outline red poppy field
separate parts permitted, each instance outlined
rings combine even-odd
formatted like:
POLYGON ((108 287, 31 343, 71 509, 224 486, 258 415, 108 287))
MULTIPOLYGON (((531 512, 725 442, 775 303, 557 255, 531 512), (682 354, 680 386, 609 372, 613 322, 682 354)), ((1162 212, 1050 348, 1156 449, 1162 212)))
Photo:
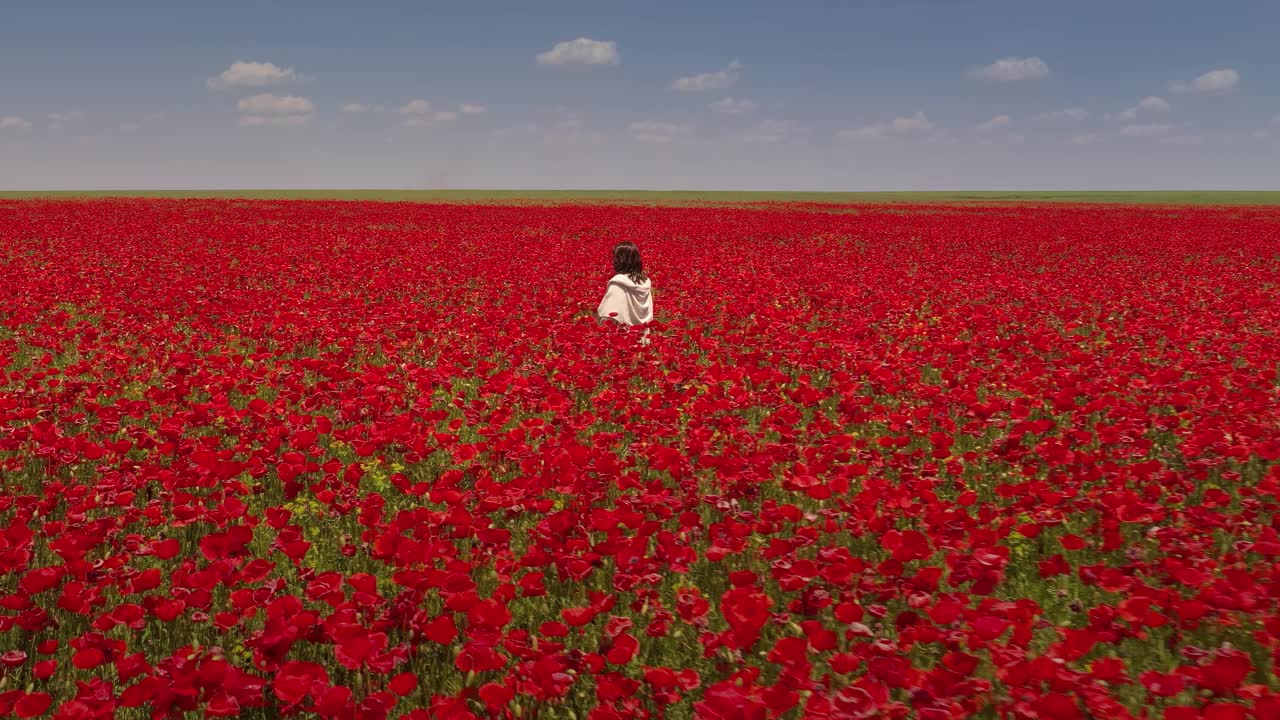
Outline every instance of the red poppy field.
POLYGON ((1280 716, 1280 336, 1280 209, 1109 206, 489 206, 222 200, 0 201, 0 717, 719 718, 1275 719, 1280 716), (591 317, 610 274, 609 247, 626 238, 639 244, 656 292, 652 345, 599 327, 591 317))

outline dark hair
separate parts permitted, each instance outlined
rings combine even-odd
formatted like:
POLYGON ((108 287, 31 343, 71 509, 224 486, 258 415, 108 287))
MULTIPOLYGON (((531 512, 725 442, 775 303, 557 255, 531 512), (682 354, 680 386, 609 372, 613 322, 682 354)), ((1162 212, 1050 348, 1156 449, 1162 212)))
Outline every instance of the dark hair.
POLYGON ((643 283, 647 278, 643 271, 643 265, 638 247, 630 241, 619 242, 613 249, 612 255, 615 274, 626 274, 634 283, 643 283))

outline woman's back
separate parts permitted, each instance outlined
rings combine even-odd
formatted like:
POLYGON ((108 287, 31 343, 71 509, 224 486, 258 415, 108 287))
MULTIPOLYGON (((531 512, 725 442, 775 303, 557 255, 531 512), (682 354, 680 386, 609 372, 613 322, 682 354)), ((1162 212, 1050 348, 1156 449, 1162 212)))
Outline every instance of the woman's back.
POLYGON ((609 280, 604 297, 597 310, 597 316, 602 319, 609 318, 628 326, 642 325, 651 321, 653 317, 652 290, 650 280, 646 277, 637 283, 633 275, 618 273, 609 280))

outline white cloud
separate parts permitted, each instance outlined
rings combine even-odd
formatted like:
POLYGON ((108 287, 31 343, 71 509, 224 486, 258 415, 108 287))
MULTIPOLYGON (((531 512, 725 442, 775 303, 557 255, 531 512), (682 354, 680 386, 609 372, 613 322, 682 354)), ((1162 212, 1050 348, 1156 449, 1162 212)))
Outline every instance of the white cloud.
POLYGON ((372 109, 370 105, 358 103, 347 103, 341 108, 344 113, 363 113, 370 112, 372 109))
POLYGON ((1169 103, 1162 98, 1155 96, 1147 96, 1140 101, 1134 106, 1129 108, 1115 116, 1117 118, 1123 121, 1134 121, 1140 114, 1159 113, 1166 113, 1170 111, 1171 107, 1169 103))
POLYGON ((1168 112, 1171 108, 1170 104, 1162 98, 1155 96, 1147 96, 1136 106, 1141 109, 1150 110, 1157 112, 1168 112))
POLYGON ((928 120, 923 112, 919 111, 910 116, 895 118, 892 122, 892 127, 895 132, 904 133, 919 131, 926 131, 934 128, 934 124, 928 120))
POLYGON ((1135 125, 1127 125, 1120 130, 1121 134, 1128 137, 1144 138, 1149 137, 1157 137, 1169 134, 1173 130, 1173 126, 1169 124, 1139 124, 1135 125))
POLYGON ((235 87, 260 87, 285 82, 298 80, 301 76, 292 68, 283 68, 268 62, 237 61, 233 63, 218 76, 207 81, 208 87, 216 89, 235 87))
POLYGON ((747 114, 753 111, 756 107, 755 103, 749 100, 741 99, 736 99, 732 97, 725 97, 723 99, 710 103, 708 107, 715 112, 733 115, 747 114))
POLYGON ((619 65, 620 57, 615 41, 599 41, 580 36, 576 40, 560 42, 553 46, 551 50, 536 55, 537 64, 550 65, 582 64, 587 65, 619 65))
POLYGON ((1170 83, 1170 88, 1175 92, 1183 93, 1188 92, 1193 92, 1211 94, 1225 94, 1231 92, 1239 84, 1240 76, 1236 70, 1230 68, 1211 70, 1201 75, 1190 82, 1176 81, 1170 83))
POLYGON ((1102 138, 1098 133, 1090 133, 1075 136, 1072 140, 1074 144, 1083 146, 1093 144, 1102 138))
POLYGON ((24 118, 15 116, 0 116, 0 130, 9 129, 26 130, 32 128, 32 123, 24 118))
POLYGON ((464 103, 460 105, 459 110, 463 115, 475 115, 487 113, 487 107, 483 105, 469 104, 464 103))
POLYGON ((683 91, 700 91, 716 89, 725 89, 736 83, 743 65, 736 60, 732 60, 724 70, 709 72, 677 78, 671 85, 672 89, 683 91))
POLYGON ((884 139, 892 135, 905 135, 921 133, 932 130, 936 127, 923 112, 918 111, 912 115, 899 117, 888 123, 881 123, 854 129, 837 132, 837 138, 845 140, 852 140, 871 141, 884 139))
POLYGON ((687 125, 683 125, 660 121, 649 120, 629 123, 628 129, 629 133, 636 141, 659 144, 663 144, 687 137, 691 130, 687 125))
POLYGON ((1175 135, 1173 136, 1162 137, 1158 139, 1159 144, 1178 146, 1198 146, 1204 143, 1203 137, 1191 135, 1175 135))
POLYGON ((1009 115, 1005 114, 1000 114, 976 126, 976 129, 986 132, 1009 128, 1014 124, 1009 115))
POLYGON ((84 113, 80 111, 70 111, 68 112, 54 112, 47 115, 50 122, 50 127, 57 129, 68 123, 72 123, 84 118, 84 113))
POLYGON ((1087 119, 1091 114, 1083 108, 1073 107, 1061 110, 1044 113, 1037 116, 1037 120, 1048 121, 1058 121, 1067 120, 1075 122, 1080 122, 1087 119))
POLYGON ((309 99, 299 96, 279 96, 268 93, 263 93, 238 100, 237 109, 241 114, 238 123, 240 127, 300 127, 310 123, 315 106, 309 99))
POLYGON ((406 115, 424 115, 429 113, 431 109, 430 103, 423 99, 414 99, 402 106, 399 110, 400 113, 406 115))
POLYGON ((760 122, 746 134, 741 137, 744 141, 757 143, 775 143, 782 142, 804 132, 804 128, 790 121, 766 119, 760 122))
POLYGON ((851 129, 842 130, 837 132, 837 138, 843 140, 874 141, 884 139, 888 134, 889 125, 882 123, 879 124, 851 129))
POLYGON ((245 115, 240 118, 238 123, 240 127, 298 127, 307 125, 313 117, 309 114, 296 114, 294 115, 245 115))
POLYGON ((279 96, 268 93, 264 93, 240 99, 236 108, 242 113, 254 115, 304 115, 312 113, 315 108, 314 104, 307 98, 299 96, 279 96))
POLYGON ((1037 80, 1045 78, 1051 73, 1049 67, 1044 61, 1037 57, 1019 58, 1011 57, 998 60, 986 66, 975 69, 970 73, 972 77, 994 82, 1012 82, 1028 80, 1037 80))
POLYGON ((455 121, 459 116, 459 111, 452 111, 442 110, 433 112, 431 104, 423 99, 416 99, 408 102, 399 109, 400 113, 405 116, 404 125, 418 127, 429 127, 441 123, 455 121))

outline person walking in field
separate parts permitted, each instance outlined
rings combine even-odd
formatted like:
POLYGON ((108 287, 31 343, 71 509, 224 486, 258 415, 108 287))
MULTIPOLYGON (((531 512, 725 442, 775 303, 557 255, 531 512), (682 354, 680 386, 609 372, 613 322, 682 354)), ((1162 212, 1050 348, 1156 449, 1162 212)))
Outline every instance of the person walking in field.
MULTIPOLYGON (((644 273, 642 260, 638 247, 629 240, 616 244, 612 252, 614 275, 609 281, 604 296, 597 309, 597 316, 600 322, 611 320, 619 324, 625 329, 645 325, 653 319, 653 305, 650 279, 644 273)), ((649 345, 648 327, 639 338, 642 345, 649 345)))

